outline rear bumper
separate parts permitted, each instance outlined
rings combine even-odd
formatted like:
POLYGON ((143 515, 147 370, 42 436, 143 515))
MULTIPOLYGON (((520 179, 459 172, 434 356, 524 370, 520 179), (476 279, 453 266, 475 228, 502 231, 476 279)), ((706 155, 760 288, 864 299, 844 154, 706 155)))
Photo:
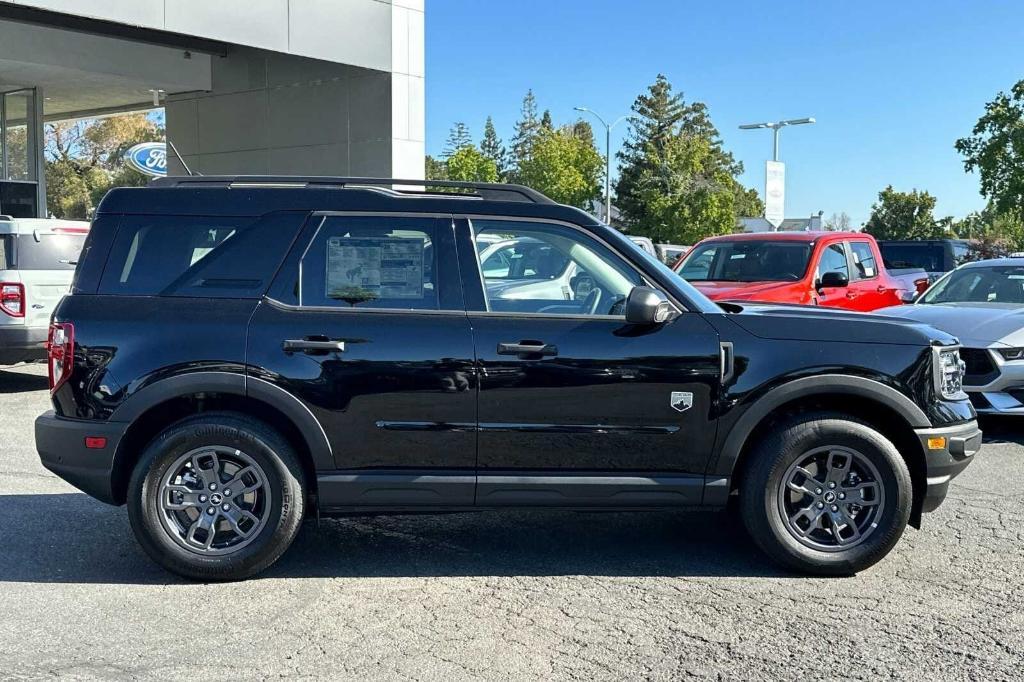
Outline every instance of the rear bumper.
POLYGON ((46 343, 48 339, 48 328, 17 326, 4 327, 0 326, 0 365, 7 364, 14 364, 19 362, 42 359, 46 359, 46 343))
POLYGON ((922 509, 922 513, 935 510, 946 497, 950 481, 958 475, 969 465, 982 443, 982 433, 975 420, 957 426, 915 430, 925 454, 927 483, 922 509), (931 448, 928 441, 941 438, 945 440, 941 447, 931 448))
POLYGON ((104 422, 72 420, 56 416, 51 410, 36 418, 35 425, 36 447, 43 466, 77 488, 101 501, 111 504, 118 504, 113 489, 113 467, 116 450, 128 424, 104 422), (106 445, 102 448, 86 448, 85 437, 97 437, 106 438, 106 445))

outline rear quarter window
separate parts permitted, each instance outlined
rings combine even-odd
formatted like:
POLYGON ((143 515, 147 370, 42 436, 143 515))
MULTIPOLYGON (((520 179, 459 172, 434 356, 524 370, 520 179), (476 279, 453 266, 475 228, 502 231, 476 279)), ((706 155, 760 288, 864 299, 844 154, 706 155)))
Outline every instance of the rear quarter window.
POLYGON ((147 216, 123 215, 104 268, 98 292, 104 294, 222 298, 258 298, 264 293, 307 215, 299 212, 278 212, 259 217, 147 216))

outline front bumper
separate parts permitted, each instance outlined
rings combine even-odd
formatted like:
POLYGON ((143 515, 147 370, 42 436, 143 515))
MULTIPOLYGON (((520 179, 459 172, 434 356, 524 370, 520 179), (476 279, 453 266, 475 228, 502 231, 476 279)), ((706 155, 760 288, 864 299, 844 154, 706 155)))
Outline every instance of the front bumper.
POLYGON ((935 510, 945 499, 950 481, 966 468, 982 445, 982 433, 975 420, 961 425, 915 430, 925 454, 927 483, 921 512, 929 512, 935 510), (929 440, 935 445, 938 438, 944 439, 942 447, 930 448, 929 440))
POLYGON ((13 364, 20 362, 42 359, 46 359, 46 345, 48 338, 48 328, 19 326, 0 327, 0 365, 13 364))
POLYGON ((975 348, 970 350, 981 364, 977 371, 987 370, 980 374, 968 375, 965 379, 964 390, 968 395, 977 413, 984 415, 1024 415, 1024 361, 1007 361, 993 348, 975 348))
POLYGON ((114 490, 113 479, 115 453, 128 425, 121 423, 74 420, 56 416, 52 410, 37 417, 35 424, 36 446, 43 466, 82 491, 108 504, 118 504, 114 490), (85 442, 87 438, 106 438, 106 445, 101 448, 87 448, 85 442))

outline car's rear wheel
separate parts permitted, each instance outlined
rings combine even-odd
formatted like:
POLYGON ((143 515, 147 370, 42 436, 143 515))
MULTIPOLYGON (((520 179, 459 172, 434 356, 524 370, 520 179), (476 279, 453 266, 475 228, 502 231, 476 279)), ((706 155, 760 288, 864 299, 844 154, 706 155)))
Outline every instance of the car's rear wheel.
POLYGON ((801 572, 824 575, 849 575, 872 565, 885 556, 899 540, 909 519, 912 501, 912 485, 907 465, 891 441, 867 424, 836 414, 805 414, 790 419, 767 434, 752 455, 740 489, 741 512, 746 526, 757 545, 778 563, 801 572))
POLYGON ((144 550, 163 567, 185 577, 203 580, 230 580, 246 578, 267 568, 283 554, 298 533, 303 513, 304 486, 302 469, 288 441, 266 424, 243 415, 228 413, 211 413, 185 419, 167 428, 149 444, 135 469, 129 485, 129 515, 133 530, 144 550))

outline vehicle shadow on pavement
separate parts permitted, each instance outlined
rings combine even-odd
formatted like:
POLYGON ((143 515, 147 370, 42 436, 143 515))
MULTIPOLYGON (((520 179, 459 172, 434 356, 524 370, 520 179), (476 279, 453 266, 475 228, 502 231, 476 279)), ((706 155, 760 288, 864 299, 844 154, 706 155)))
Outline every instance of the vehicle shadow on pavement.
POLYGON ((1024 417, 1010 416, 999 416, 997 417, 979 417, 979 424, 983 431, 983 443, 1012 443, 1024 446, 1024 417))
MULTIPOLYGON (((263 576, 279 578, 330 577, 553 576, 564 575, 628 576, 788 576, 774 566, 755 548, 733 514, 700 512, 592 513, 552 511, 513 511, 460 514, 333 519, 307 523, 291 549, 263 576)), ((44 495, 0 495, 0 544, 0 582, 51 583, 171 584, 184 582, 153 564, 134 541, 125 510, 103 505, 81 493, 44 495)))
POLYGON ((47 390, 49 386, 48 382, 48 378, 45 374, 41 375, 18 372, 4 371, 0 368, 0 394, 26 393, 36 391, 47 390))

